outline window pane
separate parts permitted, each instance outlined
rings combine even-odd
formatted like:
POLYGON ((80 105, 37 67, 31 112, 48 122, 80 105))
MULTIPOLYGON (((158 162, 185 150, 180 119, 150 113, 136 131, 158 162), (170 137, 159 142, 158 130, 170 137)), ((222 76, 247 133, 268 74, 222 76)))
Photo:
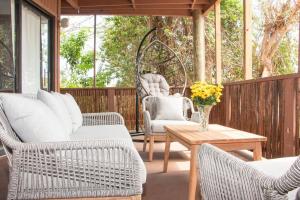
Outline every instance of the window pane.
POLYGON ((41 66, 40 68, 41 60, 40 51, 41 47, 40 45, 41 37, 41 33, 40 29, 41 21, 40 16, 33 12, 32 9, 26 6, 22 6, 22 93, 36 93, 40 89, 41 83, 40 84, 41 76, 41 66))
POLYGON ((15 71, 14 64, 13 47, 12 30, 11 1, 9 0, 1 0, 0 3, 0 91, 14 91, 15 85, 15 71))
POLYGON ((49 86, 49 81, 50 83, 49 76, 49 35, 49 19, 43 16, 41 18, 41 62, 42 68, 41 73, 42 71, 42 88, 46 90, 50 89, 49 86))

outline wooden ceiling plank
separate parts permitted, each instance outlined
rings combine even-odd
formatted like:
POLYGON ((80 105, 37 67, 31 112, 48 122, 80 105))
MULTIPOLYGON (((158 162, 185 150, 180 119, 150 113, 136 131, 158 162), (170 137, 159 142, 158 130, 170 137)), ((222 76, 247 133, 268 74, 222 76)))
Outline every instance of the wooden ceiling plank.
POLYGON ((71 7, 78 10, 79 9, 78 0, 65 0, 71 7))

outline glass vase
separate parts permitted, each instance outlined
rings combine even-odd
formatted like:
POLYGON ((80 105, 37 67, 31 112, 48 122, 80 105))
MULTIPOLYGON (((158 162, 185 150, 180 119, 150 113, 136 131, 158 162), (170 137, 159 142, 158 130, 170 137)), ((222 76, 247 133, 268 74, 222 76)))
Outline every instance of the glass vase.
POLYGON ((197 106, 199 114, 199 129, 202 133, 202 131, 206 131, 208 130, 209 118, 210 113, 213 106, 213 105, 205 105, 200 106, 197 106))

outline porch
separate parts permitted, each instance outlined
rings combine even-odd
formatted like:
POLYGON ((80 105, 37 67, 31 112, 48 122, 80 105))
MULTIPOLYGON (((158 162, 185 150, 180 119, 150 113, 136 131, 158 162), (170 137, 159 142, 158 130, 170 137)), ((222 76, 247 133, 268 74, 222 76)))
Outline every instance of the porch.
MULTIPOLYGON (((220 83, 224 85, 223 95, 220 103, 213 107, 210 117, 210 124, 218 124, 267 137, 267 142, 263 144, 262 149, 263 157, 270 159, 282 157, 299 155, 300 151, 299 135, 300 131, 300 73, 263 78, 253 79, 252 68, 251 1, 244 0, 243 49, 243 65, 241 69, 244 81, 222 83, 222 72, 221 12, 219 0, 151 0, 111 1, 107 0, 99 2, 94 0, 21 0, 51 16, 51 22, 53 26, 51 49, 49 65, 49 74, 46 78, 41 75, 38 87, 46 90, 59 92, 63 94, 68 93, 74 97, 79 106, 82 113, 119 112, 123 117, 127 128, 132 134, 134 145, 145 163, 148 174, 143 200, 186 199, 188 195, 188 185, 189 161, 190 153, 184 146, 176 142, 172 146, 172 151, 170 161, 170 172, 166 174, 162 173, 164 146, 164 142, 158 142, 155 148, 155 159, 151 162, 147 162, 147 154, 142 151, 143 133, 143 119, 141 98, 136 105, 137 92, 135 87, 96 87, 96 60, 94 51, 93 87, 87 88, 62 88, 60 82, 60 39, 61 18, 62 14, 69 15, 97 15, 124 15, 137 16, 142 15, 157 16, 187 16, 192 18, 193 24, 193 71, 194 75, 191 82, 199 80, 203 81, 207 80, 206 74, 205 51, 205 18, 209 12, 214 12, 215 18, 214 26, 215 30, 215 72, 213 76, 214 83, 220 83), (40 82, 47 82, 45 86, 40 82)), ((0 92, 13 92, 20 93, 27 90, 26 82, 22 81, 22 69, 26 69, 22 61, 22 51, 16 49, 14 85, 12 88, 0 88, 0 92)), ((0 199, 6 199, 9 171, 6 156, 0 156, 0 199)), ((170 86, 170 94, 175 94, 183 88, 170 86)), ((191 98, 191 92, 188 86, 183 96, 191 98)), ((16 47, 21 47, 22 42, 16 39, 16 47)), ((197 194, 196 199, 201 198, 197 194)))

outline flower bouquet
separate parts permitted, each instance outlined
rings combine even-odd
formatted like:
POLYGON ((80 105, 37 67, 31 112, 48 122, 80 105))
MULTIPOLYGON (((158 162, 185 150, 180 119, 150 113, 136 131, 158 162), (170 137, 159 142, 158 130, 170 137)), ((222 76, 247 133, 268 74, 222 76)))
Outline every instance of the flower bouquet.
POLYGON ((192 93, 191 97, 193 101, 195 106, 198 108, 200 129, 202 131, 207 131, 208 127, 209 115, 212 108, 215 105, 219 102, 222 95, 223 87, 222 85, 208 84, 204 82, 196 82, 190 87, 191 89, 191 93, 192 93))

